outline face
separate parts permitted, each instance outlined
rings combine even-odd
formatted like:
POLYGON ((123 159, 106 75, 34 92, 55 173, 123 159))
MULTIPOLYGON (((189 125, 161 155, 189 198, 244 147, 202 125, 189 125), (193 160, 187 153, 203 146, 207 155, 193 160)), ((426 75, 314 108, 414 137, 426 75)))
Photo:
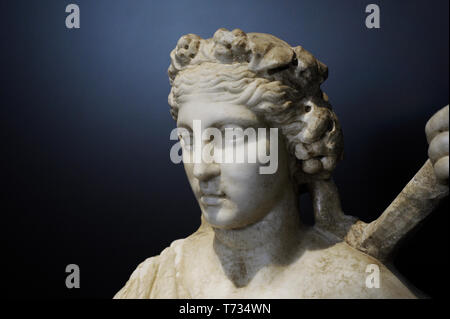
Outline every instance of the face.
MULTIPOLYGON (((193 146, 193 127, 194 120, 200 121, 202 132, 211 128, 217 128, 220 132, 226 132, 228 128, 255 129, 258 133, 258 127, 266 130, 265 139, 259 133, 256 141, 244 138, 239 142, 234 138, 231 144, 236 143, 235 150, 242 146, 246 149, 252 149, 254 142, 269 155, 272 141, 270 137, 267 126, 256 114, 245 106, 226 102, 213 102, 205 97, 195 96, 180 106, 178 115, 177 126, 190 132, 189 142, 182 141, 183 159, 185 170, 191 186, 200 206, 203 215, 207 222, 216 228, 229 229, 241 228, 259 221, 267 215, 291 185, 289 176, 288 155, 282 139, 278 136, 278 145, 277 150, 278 164, 275 172, 271 174, 260 174, 260 167, 269 165, 268 163, 264 164, 256 156, 256 163, 248 159, 249 154, 245 152, 245 162, 204 161, 206 160, 191 162, 199 148, 193 146)), ((222 142, 218 144, 216 138, 211 139, 205 138, 201 140, 202 150, 207 144, 215 155, 220 151, 224 154, 229 144, 225 133, 222 142)))

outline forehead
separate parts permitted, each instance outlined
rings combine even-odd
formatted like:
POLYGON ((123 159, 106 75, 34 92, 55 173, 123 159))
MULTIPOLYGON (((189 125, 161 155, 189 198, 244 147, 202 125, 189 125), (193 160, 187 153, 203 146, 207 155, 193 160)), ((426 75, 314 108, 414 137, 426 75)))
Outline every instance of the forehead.
POLYGON ((177 126, 182 127, 192 127, 193 121, 196 120, 201 120, 203 127, 219 126, 225 124, 236 124, 246 126, 254 126, 263 127, 263 123, 255 113, 244 105, 238 104, 231 102, 218 102, 206 97, 199 97, 197 98, 193 98, 181 104, 179 107, 177 122, 177 126))

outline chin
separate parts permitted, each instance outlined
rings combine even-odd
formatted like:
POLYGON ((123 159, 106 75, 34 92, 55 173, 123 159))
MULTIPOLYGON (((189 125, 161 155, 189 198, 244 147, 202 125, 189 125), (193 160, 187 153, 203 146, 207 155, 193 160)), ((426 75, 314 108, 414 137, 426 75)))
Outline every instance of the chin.
POLYGON ((201 210, 206 222, 215 228, 228 230, 235 229, 241 229, 246 227, 254 223, 253 221, 245 220, 237 217, 242 214, 239 214, 239 212, 228 210, 221 207, 207 207, 201 210))
POLYGON ((237 213, 220 206, 209 206, 202 209, 202 212, 205 219, 212 227, 222 229, 226 229, 241 228, 246 226, 237 218, 237 213))

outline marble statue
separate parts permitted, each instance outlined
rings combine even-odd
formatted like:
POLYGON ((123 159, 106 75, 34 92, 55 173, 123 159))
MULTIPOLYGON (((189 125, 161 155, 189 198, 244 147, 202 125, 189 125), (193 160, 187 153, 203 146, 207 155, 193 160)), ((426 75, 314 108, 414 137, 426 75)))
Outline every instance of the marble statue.
MULTIPOLYGON (((220 29, 208 40, 193 34, 182 36, 170 55, 171 63, 168 72, 172 88, 169 97, 171 113, 179 128, 191 133, 193 120, 201 121, 201 128, 276 128, 279 133, 275 141, 264 137, 256 143, 263 149, 277 142, 277 170, 272 174, 260 174, 260 163, 195 162, 185 161, 186 157, 197 150, 180 136, 186 174, 201 210, 201 227, 189 237, 175 241, 159 255, 149 258, 141 263, 114 298, 415 298, 423 296, 389 266, 390 254, 401 238, 432 211, 443 197, 448 196, 449 160, 448 105, 428 120, 425 131, 429 144, 429 159, 392 203, 377 220, 367 224, 342 212, 338 192, 331 175, 343 153, 343 137, 339 122, 320 86, 327 77, 327 67, 301 46, 292 47, 285 42, 269 34, 245 33, 238 29, 231 31, 220 29), (304 226, 299 217, 299 194, 310 192, 315 216, 315 226, 304 226), (367 282, 370 267, 377 268, 379 277, 375 286, 367 282)), ((214 139, 202 139, 201 145, 213 143, 214 139)), ((224 147, 221 142, 215 148, 224 147)))

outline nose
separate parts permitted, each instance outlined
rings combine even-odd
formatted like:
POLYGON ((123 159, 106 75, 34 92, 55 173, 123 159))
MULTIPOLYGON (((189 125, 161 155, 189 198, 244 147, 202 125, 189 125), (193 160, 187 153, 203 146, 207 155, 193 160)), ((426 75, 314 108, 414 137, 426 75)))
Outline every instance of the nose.
POLYGON ((203 181, 207 181, 219 175, 220 173, 220 168, 218 164, 216 163, 207 163, 201 162, 203 163, 198 163, 194 164, 193 174, 198 180, 203 181))

